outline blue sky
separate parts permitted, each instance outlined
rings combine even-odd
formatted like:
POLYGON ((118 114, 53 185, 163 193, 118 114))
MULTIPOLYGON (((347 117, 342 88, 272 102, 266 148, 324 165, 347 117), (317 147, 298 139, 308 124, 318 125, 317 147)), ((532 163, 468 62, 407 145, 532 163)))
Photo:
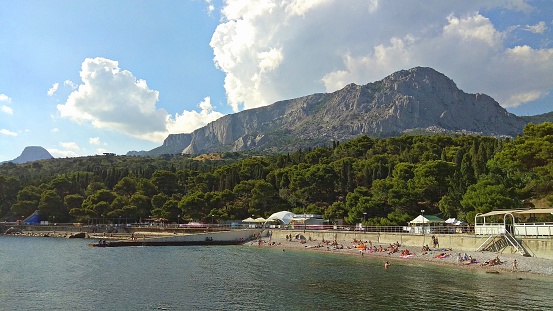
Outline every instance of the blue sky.
POLYGON ((421 66, 431 67, 447 75, 465 92, 489 94, 509 111, 518 115, 532 115, 553 111, 553 1, 499 0, 478 1, 406 0, 296 0, 269 1, 237 0, 128 1, 46 0, 40 1, 0 0, 0 161, 15 159, 26 146, 43 146, 55 157, 85 156, 109 152, 123 154, 131 150, 149 150, 160 145, 169 133, 188 133, 226 114, 270 104, 276 101, 321 92, 332 92, 350 83, 364 84, 379 80, 398 70, 421 66))

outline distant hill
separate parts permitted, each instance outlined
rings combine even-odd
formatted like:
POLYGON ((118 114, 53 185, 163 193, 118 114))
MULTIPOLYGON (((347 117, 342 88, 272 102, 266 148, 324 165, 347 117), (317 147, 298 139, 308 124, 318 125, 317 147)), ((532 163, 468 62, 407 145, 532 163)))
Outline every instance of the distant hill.
POLYGON ((324 144, 328 145, 333 141, 346 141, 361 135, 384 137, 395 136, 405 133, 465 133, 492 136, 517 136, 532 117, 523 118, 508 112, 489 96, 484 94, 468 94, 459 89, 451 79, 431 68, 418 67, 407 70, 398 71, 379 81, 363 85, 349 84, 342 89, 332 93, 321 93, 277 102, 271 105, 224 116, 189 134, 181 134, 169 135, 161 146, 150 151, 131 152, 127 155, 157 156, 164 153, 176 153, 193 154, 252 150, 278 152, 292 151, 324 144))
POLYGON ((38 146, 27 146, 23 151, 20 156, 10 161, 1 162, 0 164, 8 163, 10 162, 16 164, 20 164, 24 163, 37 161, 39 160, 52 159, 53 157, 47 150, 42 147, 38 146))
POLYGON ((553 122, 553 112, 548 112, 550 113, 539 114, 541 115, 529 116, 521 116, 522 120, 523 119, 529 123, 539 124, 545 122, 553 122))

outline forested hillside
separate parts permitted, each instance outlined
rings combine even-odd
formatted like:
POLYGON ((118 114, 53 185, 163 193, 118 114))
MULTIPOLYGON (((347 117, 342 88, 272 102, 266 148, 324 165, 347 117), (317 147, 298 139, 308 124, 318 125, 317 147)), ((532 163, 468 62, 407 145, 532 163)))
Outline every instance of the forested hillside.
POLYGON ((404 225, 423 209, 429 214, 462 219, 472 223, 476 213, 499 209, 520 208, 532 200, 543 199, 551 205, 553 200, 553 122, 537 125, 530 124, 524 128, 524 135, 511 140, 480 136, 411 135, 382 139, 363 136, 347 142, 286 154, 256 156, 234 153, 196 158, 180 155, 149 158, 119 156, 113 157, 102 156, 47 160, 18 165, 10 163, 0 166, 0 220, 13 221, 29 215, 38 209, 44 220, 60 222, 87 222, 93 219, 112 221, 122 218, 131 221, 152 217, 165 218, 172 222, 201 221, 243 219, 252 215, 265 217, 279 210, 323 214, 325 219, 344 219, 349 223, 361 222, 367 212, 367 223, 373 225, 404 225))

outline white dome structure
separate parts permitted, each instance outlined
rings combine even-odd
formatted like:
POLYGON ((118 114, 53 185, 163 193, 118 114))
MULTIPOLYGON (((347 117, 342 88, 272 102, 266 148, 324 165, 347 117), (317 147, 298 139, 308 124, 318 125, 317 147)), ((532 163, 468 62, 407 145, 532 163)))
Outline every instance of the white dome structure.
POLYGON ((295 214, 287 211, 281 211, 271 215, 267 220, 268 222, 272 220, 278 220, 287 225, 290 223, 295 214))

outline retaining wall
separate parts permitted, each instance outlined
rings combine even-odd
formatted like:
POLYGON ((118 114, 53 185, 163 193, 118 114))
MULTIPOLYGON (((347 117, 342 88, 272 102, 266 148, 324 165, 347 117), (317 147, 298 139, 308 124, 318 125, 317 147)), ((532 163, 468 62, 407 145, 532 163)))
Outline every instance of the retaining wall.
MULTIPOLYGON (((296 236, 299 232, 307 238, 315 239, 319 241, 323 239, 332 241, 336 240, 340 243, 348 243, 354 240, 372 241, 373 245, 381 245, 386 246, 392 243, 398 242, 403 245, 416 246, 428 245, 432 247, 431 235, 419 235, 396 233, 373 233, 334 231, 316 231, 290 230, 272 230, 273 236, 284 239, 286 235, 296 236)), ((450 248, 454 251, 476 251, 480 245, 485 242, 488 236, 481 236, 461 234, 436 234, 434 235, 439 241, 440 248, 450 248)), ((553 238, 524 238, 518 240, 523 242, 523 246, 535 257, 553 259, 553 238)), ((515 253, 514 249, 507 247, 501 252, 506 253, 515 253)))

